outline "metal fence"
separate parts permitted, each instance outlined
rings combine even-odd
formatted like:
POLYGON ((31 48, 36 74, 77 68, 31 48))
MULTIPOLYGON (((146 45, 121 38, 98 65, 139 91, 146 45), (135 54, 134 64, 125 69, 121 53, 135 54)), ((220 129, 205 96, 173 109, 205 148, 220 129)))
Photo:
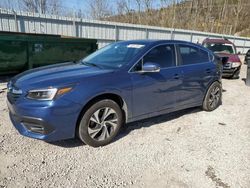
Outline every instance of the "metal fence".
POLYGON ((250 47, 250 38, 238 37, 230 35, 225 35, 187 30, 158 27, 130 24, 111 22, 104 21, 90 20, 72 17, 67 17, 51 15, 47 15, 34 13, 0 9, 0 31, 24 32, 27 33, 52 34, 76 37, 97 39, 99 48, 104 46, 112 42, 121 40, 142 39, 172 39, 190 41, 195 43, 199 42, 200 44, 206 37, 215 38, 221 38, 225 37, 232 41, 236 46, 238 52, 245 53, 250 47))

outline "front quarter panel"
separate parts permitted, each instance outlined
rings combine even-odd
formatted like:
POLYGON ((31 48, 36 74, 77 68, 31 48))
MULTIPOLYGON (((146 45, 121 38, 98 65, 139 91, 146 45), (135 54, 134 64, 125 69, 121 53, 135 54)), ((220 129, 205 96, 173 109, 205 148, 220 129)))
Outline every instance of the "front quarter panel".
POLYGON ((78 83, 73 89, 73 91, 67 94, 67 99, 71 100, 72 102, 80 104, 83 107, 91 100, 103 94, 115 94, 121 97, 126 104, 127 110, 128 108, 127 115, 129 119, 132 115, 132 113, 130 109, 132 109, 132 105, 131 96, 132 89, 131 80, 128 73, 119 71, 120 72, 112 72, 104 75, 94 76, 96 77, 85 78, 78 83))

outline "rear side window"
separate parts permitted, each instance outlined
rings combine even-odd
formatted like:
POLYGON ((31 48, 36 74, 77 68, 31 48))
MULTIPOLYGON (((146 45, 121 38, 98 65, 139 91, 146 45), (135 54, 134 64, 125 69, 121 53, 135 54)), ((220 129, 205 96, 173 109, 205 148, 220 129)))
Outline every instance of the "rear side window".
POLYGON ((209 56, 208 52, 205 51, 199 48, 187 45, 179 45, 179 49, 181 58, 181 63, 182 65, 186 65, 202 63, 209 62, 209 56))

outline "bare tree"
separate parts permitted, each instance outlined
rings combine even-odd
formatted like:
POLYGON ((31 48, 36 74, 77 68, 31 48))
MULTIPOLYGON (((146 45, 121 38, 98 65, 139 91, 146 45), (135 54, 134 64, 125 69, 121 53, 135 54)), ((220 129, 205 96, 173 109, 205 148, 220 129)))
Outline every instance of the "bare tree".
POLYGON ((50 13, 58 15, 61 14, 62 10, 62 4, 61 0, 50 0, 50 3, 47 4, 50 6, 46 8, 48 8, 50 13))
POLYGON ((90 10, 90 17, 93 19, 98 19, 102 20, 109 16, 113 15, 112 7, 109 5, 107 0, 89 0, 88 2, 90 10))
POLYGON ((9 0, 3 0, 1 1, 0 2, 0 7, 2 8, 13 9, 14 7, 13 8, 13 3, 9 0))
POLYGON ((153 25, 167 27, 198 30, 209 32, 215 32, 228 34, 250 29, 248 29, 250 25, 249 12, 250 4, 249 0, 219 0, 221 1, 213 0, 161 0, 157 2, 161 7, 154 8, 155 1, 151 0, 117 0, 114 6, 118 10, 115 12, 111 12, 110 0, 88 0, 90 1, 92 18, 106 20, 130 23, 153 25))
POLYGON ((176 0, 172 0, 173 8, 172 7, 173 12, 172 23, 171 27, 174 28, 175 26, 176 12, 176 0))
POLYGON ((44 14, 48 13, 53 14, 59 14, 61 6, 61 1, 59 0, 19 0, 20 8, 21 6, 23 10, 31 12, 44 14))
POLYGON ((156 15, 152 15, 153 11, 153 1, 151 0, 143 0, 143 5, 144 15, 146 15, 145 18, 142 23, 148 25, 150 25, 154 23, 154 17, 158 16, 156 15))
MULTIPOLYGON (((132 7, 133 2, 134 4, 134 0, 120 0, 118 1, 117 2, 117 13, 120 18, 122 22, 129 23, 138 23, 138 12, 136 12, 132 7)), ((115 21, 119 21, 119 19, 117 20, 113 20, 115 21)))
POLYGON ((234 27, 233 32, 236 33, 239 22, 239 18, 241 13, 243 9, 243 5, 242 0, 237 0, 237 3, 234 8, 234 13, 235 17, 234 22, 234 27))
POLYGON ((148 11, 152 10, 153 6, 153 1, 151 0, 143 0, 143 2, 145 9, 144 7, 145 11, 150 12, 148 11))
POLYGON ((138 20, 139 24, 142 24, 141 19, 142 5, 142 1, 140 0, 135 0, 137 6, 138 14, 138 20))
POLYGON ((127 14, 131 12, 131 1, 129 0, 120 0, 118 1, 117 2, 117 6, 116 4, 117 8, 117 14, 123 15, 127 14))
POLYGON ((22 2, 21 2, 23 7, 25 11, 28 11, 37 13, 41 13, 45 14, 47 11, 46 12, 47 8, 47 0, 22 0, 22 2))

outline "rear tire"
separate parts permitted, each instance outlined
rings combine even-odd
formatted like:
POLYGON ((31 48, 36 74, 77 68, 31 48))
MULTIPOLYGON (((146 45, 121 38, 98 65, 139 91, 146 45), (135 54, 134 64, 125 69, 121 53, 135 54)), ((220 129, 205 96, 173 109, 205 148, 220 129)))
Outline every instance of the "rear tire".
POLYGON ((220 83, 218 82, 214 82, 209 88, 207 92, 203 102, 202 109, 206 111, 212 111, 216 109, 222 102, 222 88, 220 83))
POLYGON ((80 140, 89 145, 95 147, 103 146, 109 144, 118 133, 124 121, 124 119, 122 111, 120 107, 117 103, 112 100, 106 99, 94 103, 89 109, 86 110, 86 111, 82 116, 79 126, 78 133, 80 140))

